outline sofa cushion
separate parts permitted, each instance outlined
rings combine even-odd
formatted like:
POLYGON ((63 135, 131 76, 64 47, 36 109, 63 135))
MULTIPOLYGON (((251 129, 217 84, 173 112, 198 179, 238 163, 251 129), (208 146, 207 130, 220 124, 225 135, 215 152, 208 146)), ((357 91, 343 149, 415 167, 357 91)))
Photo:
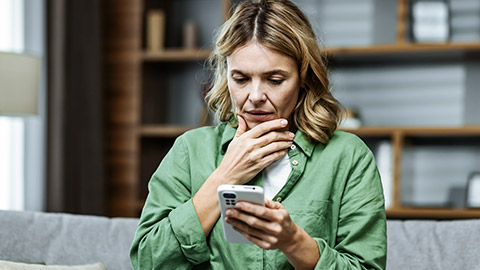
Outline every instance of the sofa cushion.
POLYGON ((64 214, 33 212, 0 211, 0 260, 30 263, 44 262, 48 265, 78 265, 93 264, 99 262, 103 263, 107 269, 132 269, 129 257, 129 249, 133 239, 139 219, 127 218, 111 218, 92 216, 64 214))
POLYGON ((387 224, 388 246, 387 269, 392 270, 414 269, 419 270, 426 269, 430 270, 441 269, 480 269, 480 220, 431 221, 426 221, 414 220, 408 221, 389 220, 387 224))

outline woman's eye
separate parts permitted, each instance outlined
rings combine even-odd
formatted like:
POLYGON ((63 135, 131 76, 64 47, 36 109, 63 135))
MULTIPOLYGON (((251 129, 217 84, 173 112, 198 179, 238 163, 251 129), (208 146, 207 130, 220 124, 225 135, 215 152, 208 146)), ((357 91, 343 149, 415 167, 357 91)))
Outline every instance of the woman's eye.
POLYGON ((282 79, 269 79, 269 82, 273 84, 277 85, 281 84, 284 80, 282 79))
POLYGON ((243 83, 244 83, 248 80, 247 78, 239 77, 233 77, 233 81, 240 84, 243 83))

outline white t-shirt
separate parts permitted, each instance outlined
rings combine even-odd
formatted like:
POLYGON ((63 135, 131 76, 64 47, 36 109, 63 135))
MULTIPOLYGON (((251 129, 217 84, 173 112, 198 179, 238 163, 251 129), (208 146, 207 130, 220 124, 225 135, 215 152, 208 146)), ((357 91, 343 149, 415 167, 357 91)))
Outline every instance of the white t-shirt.
POLYGON ((290 160, 288 154, 283 157, 277 160, 265 168, 263 172, 263 184, 265 196, 267 199, 272 200, 274 197, 282 188, 286 184, 289 175, 292 170, 290 163, 290 160))

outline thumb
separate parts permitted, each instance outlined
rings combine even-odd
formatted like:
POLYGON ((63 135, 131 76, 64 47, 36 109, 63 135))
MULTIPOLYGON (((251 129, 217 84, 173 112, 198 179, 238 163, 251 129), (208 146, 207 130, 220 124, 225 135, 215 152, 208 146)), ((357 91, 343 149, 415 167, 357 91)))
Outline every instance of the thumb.
POLYGON ((239 115, 237 115, 238 123, 238 127, 236 132, 235 137, 236 138, 240 136, 247 131, 247 126, 245 120, 239 115))
POLYGON ((279 209, 283 208, 283 205, 281 203, 270 200, 269 201, 266 197, 265 200, 265 205, 267 208, 274 209, 279 209))

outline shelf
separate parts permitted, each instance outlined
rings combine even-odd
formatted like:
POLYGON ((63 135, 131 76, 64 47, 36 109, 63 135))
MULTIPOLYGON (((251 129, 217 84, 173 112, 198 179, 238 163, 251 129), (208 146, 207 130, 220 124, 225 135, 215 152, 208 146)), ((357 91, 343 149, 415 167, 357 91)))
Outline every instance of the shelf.
MULTIPOLYGON (((480 52, 480 42, 473 43, 450 43, 434 44, 427 43, 423 44, 419 43, 382 44, 362 47, 331 47, 326 49, 329 56, 337 57, 346 56, 357 56, 380 55, 389 55, 411 53, 453 52, 480 52)), ((142 52, 141 57, 143 61, 156 62, 189 61, 205 60, 209 57, 212 51, 208 49, 191 50, 181 49, 165 49, 167 50, 157 52, 153 51, 146 51, 142 52)))
POLYGON ((476 135, 480 136, 480 126, 465 126, 461 127, 361 127, 357 129, 340 129, 347 132, 353 133, 360 136, 389 136, 397 134, 412 136, 476 136, 476 135))
POLYGON ((191 129, 195 127, 187 126, 165 125, 149 125, 147 126, 143 126, 139 128, 138 133, 143 137, 149 137, 170 138, 174 138, 181 135, 182 134, 191 129))
POLYGON ((469 219, 480 218, 480 209, 464 209, 442 208, 403 208, 392 209, 386 209, 387 218, 392 219, 469 219))
POLYGON ((332 56, 348 56, 361 55, 384 54, 388 54, 419 53, 441 52, 460 51, 473 51, 480 52, 480 42, 476 42, 472 43, 443 43, 439 44, 431 43, 410 43, 388 44, 382 44, 363 47, 335 47, 327 48, 328 54, 332 56))
MULTIPOLYGON (((466 126, 462 127, 362 127, 355 129, 340 129, 340 130, 358 135, 359 136, 392 136, 395 134, 414 136, 480 136, 480 126, 466 126)), ((192 126, 164 125, 145 125, 138 129, 140 135, 148 137, 176 137, 191 129, 196 128, 192 126)))
POLYGON ((212 52, 211 50, 202 49, 196 50, 174 49, 167 49, 163 51, 144 51, 142 54, 142 60, 150 62, 173 62, 182 61, 186 62, 189 61, 206 60, 212 52))
MULTIPOLYGON (((466 126, 462 127, 363 127, 356 129, 340 129, 340 130, 358 135, 359 136, 392 136, 396 134, 400 135, 409 136, 476 136, 480 136, 480 126, 466 126)), ((191 129, 196 128, 192 126, 164 125, 145 125, 140 127, 138 132, 141 136, 148 137, 176 137, 191 129)))
MULTIPOLYGON (((430 43, 417 43, 383 44, 361 47, 331 47, 326 49, 328 54, 331 56, 344 56, 388 54, 420 53, 441 52, 448 52, 457 51, 466 52, 471 51, 480 52, 480 42, 476 42, 474 43, 444 43, 440 44, 430 43)), ((208 49, 191 50, 179 49, 167 49, 159 52, 145 51, 141 54, 144 61, 157 61, 161 62, 176 61, 185 61, 204 60, 208 58, 212 51, 208 49)))

